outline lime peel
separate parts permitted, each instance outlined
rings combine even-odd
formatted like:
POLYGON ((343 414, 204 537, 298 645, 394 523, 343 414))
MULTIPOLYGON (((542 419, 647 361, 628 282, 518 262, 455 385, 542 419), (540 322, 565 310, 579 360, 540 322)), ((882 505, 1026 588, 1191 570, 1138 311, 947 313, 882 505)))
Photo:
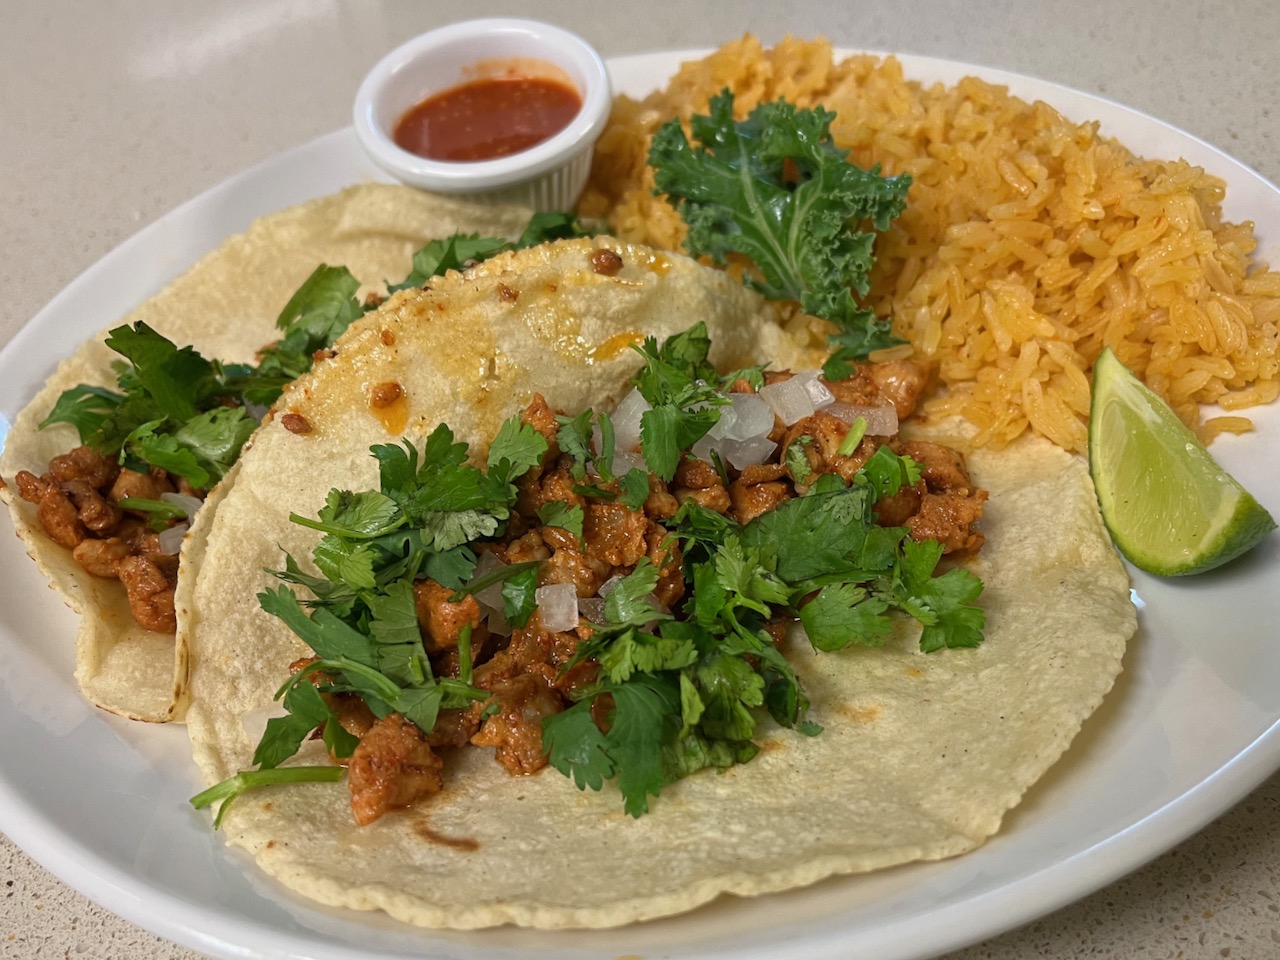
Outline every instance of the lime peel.
POLYGON ((1137 568, 1162 576, 1190 575, 1217 567, 1247 552, 1277 527, 1273 517, 1242 486, 1215 462, 1198 438, 1156 393, 1146 386, 1106 348, 1094 365, 1089 435, 1089 465, 1103 519, 1117 547, 1137 568))

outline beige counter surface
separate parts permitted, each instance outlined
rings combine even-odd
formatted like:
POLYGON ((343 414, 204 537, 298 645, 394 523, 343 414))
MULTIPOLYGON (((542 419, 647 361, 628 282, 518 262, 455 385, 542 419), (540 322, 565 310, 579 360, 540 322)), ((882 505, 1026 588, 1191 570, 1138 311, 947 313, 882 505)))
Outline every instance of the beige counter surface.
MULTIPOLYGON (((63 287, 112 248, 171 208, 250 165, 345 124, 356 85, 373 61, 404 38, 462 15, 462 7, 435 1, 241 0, 197 4, 142 0, 118 4, 31 0, 4 4, 0 45, 0 347, 63 287)), ((892 3, 684 0, 645 6, 559 0, 537 4, 492 0, 473 15, 532 15, 576 29, 607 55, 712 46, 748 30, 771 42, 784 34, 825 35, 841 46, 930 55, 1026 73, 1111 98, 1171 122, 1231 153, 1275 182, 1279 179, 1280 2, 1107 2, 900 0, 892 3)), ((1280 777, 1274 776, 1214 823, 1130 876, 1024 927, 949 955, 950 960, 1030 958, 1280 958, 1280 777)), ((0 848, 0 957, 190 958, 197 955, 118 918, 68 888, 4 839, 0 848)))

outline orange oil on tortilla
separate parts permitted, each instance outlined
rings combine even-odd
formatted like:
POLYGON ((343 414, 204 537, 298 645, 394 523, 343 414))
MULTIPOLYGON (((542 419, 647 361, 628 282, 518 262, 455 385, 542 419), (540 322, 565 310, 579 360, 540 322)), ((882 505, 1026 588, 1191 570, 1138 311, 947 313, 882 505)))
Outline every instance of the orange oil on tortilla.
POLYGON ((596 346, 588 350, 586 359, 588 364, 607 362, 614 359, 633 346, 637 346, 643 343, 645 337, 637 331, 624 331, 608 338, 596 346))
POLYGON ((407 395, 401 394, 390 403, 380 404, 371 398, 369 405, 369 410, 380 422, 390 435, 397 436, 403 435, 409 416, 409 405, 407 395))
POLYGON ((659 276, 665 276, 670 270, 673 262, 668 258, 659 253, 654 253, 641 265, 659 276))

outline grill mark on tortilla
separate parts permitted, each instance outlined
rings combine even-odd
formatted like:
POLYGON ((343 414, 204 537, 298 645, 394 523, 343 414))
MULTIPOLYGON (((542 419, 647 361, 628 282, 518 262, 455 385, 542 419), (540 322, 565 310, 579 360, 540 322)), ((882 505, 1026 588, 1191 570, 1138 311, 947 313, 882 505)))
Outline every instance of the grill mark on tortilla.
POLYGON ((480 849, 480 843, 477 839, 470 837, 453 837, 438 832, 430 828, 427 823, 420 821, 413 824, 413 831, 420 838, 430 843, 437 844, 465 852, 474 852, 480 849))
POLYGON ((879 705, 857 706, 843 704, 837 707, 837 712, 843 716, 857 723, 864 724, 873 724, 880 716, 883 710, 879 705))

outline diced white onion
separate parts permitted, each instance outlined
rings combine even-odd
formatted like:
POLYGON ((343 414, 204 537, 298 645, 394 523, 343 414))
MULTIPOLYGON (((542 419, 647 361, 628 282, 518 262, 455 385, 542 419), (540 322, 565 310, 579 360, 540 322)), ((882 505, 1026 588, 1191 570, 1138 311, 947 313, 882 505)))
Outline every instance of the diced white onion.
POLYGON ((605 601, 597 596, 590 598, 579 598, 578 603, 579 612, 584 618, 593 623, 600 624, 605 623, 605 601))
POLYGON ((792 378, 763 386, 758 394, 785 424, 789 426, 815 413, 815 407, 803 382, 792 378))
MULTIPOLYGON (((474 594, 478 602, 487 609, 499 611, 503 609, 502 597, 501 593, 503 582, 500 580, 480 590, 474 594)), ((490 551, 485 551, 480 554, 471 583, 507 566, 490 551)))
POLYGON ((736 427, 737 414, 734 406, 726 405, 719 407, 719 418, 706 435, 710 439, 719 440, 729 435, 736 427))
POLYGON ((615 434, 616 451, 631 453, 639 449, 641 434, 641 419, 644 413, 652 408, 644 398, 638 389, 633 388, 618 404, 612 415, 615 434))
POLYGON ((697 459, 708 462, 712 462, 712 450, 718 450, 722 440, 718 438, 713 438, 709 433, 698 440, 690 449, 691 454, 697 459))
POLYGON ((618 477, 623 477, 632 469, 641 469, 648 473, 648 468, 642 455, 638 453, 628 452, 620 450, 615 455, 612 467, 614 475, 618 477))
POLYGON ((746 440, 767 435, 774 427, 774 414, 764 399, 753 393, 729 394, 734 415, 731 427, 722 435, 731 440, 746 440))
POLYGON ((181 523, 167 528, 160 532, 157 539, 160 552, 165 555, 175 555, 179 553, 185 534, 189 528, 187 523, 181 523))
POLYGON ((827 407, 836 402, 836 397, 818 377, 818 370, 810 370, 803 374, 796 374, 796 379, 803 378, 804 387, 809 393, 809 399, 812 399, 814 410, 822 410, 823 407, 827 407))
POLYGON ((189 519, 193 518, 203 503, 199 498, 185 494, 173 492, 164 492, 160 494, 160 499, 183 510, 189 519))
POLYGON ((891 404, 869 406, 865 405, 853 405, 840 402, 836 402, 826 407, 826 412, 835 416, 847 423, 851 423, 860 417, 867 421, 867 436, 891 437, 897 434, 899 424, 896 408, 891 404))
POLYGON ((623 575, 614 575, 606 580, 597 591, 597 595, 602 598, 607 598, 617 586, 619 582, 623 579, 623 575))
POLYGON ((719 449, 721 456, 737 470, 742 470, 747 466, 765 463, 778 445, 762 435, 745 440, 733 440, 727 439, 721 442, 719 449))
POLYGON ((510 625, 501 609, 490 611, 487 621, 487 626, 491 634, 499 636, 509 636, 512 631, 510 625))
POLYGON ((537 588, 535 595, 539 618, 539 624, 542 629, 551 632, 567 631, 577 627, 579 619, 578 598, 573 584, 549 584, 537 588))

